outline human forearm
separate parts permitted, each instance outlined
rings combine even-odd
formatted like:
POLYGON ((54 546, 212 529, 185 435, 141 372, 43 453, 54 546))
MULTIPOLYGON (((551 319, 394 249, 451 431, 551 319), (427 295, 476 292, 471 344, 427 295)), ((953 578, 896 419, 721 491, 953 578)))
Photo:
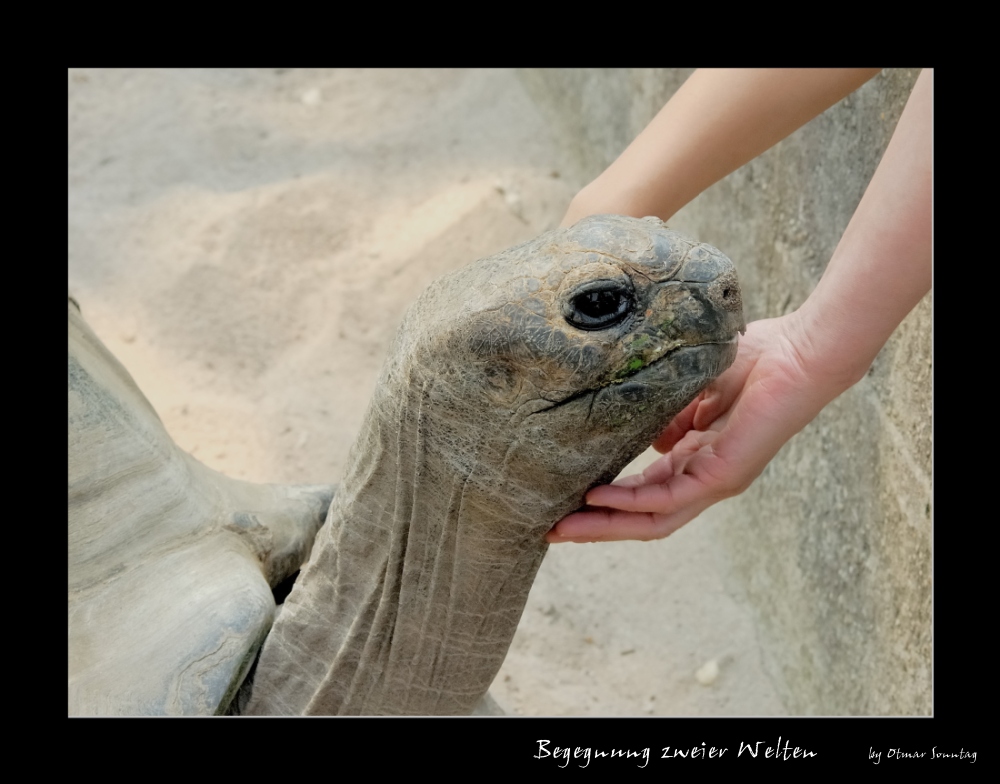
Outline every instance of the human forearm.
POLYGON ((563 222, 564 227, 589 214, 607 212, 637 216, 655 215, 666 220, 705 189, 761 153, 870 79, 880 69, 701 69, 692 74, 648 126, 610 167, 576 196, 563 222))
POLYGON ((925 70, 918 78, 889 145, 819 284, 797 313, 802 328, 804 361, 848 386, 862 376, 896 327, 931 288, 932 111, 933 71, 925 70))

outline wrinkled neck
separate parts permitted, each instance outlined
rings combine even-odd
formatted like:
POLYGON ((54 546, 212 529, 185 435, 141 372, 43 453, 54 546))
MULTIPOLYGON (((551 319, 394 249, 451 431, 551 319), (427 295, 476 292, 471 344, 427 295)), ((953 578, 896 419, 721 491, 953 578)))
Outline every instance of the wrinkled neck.
POLYGON ((486 461, 464 446, 478 443, 481 449, 502 448, 498 433, 476 432, 472 423, 461 423, 464 445, 451 443, 446 417, 431 416, 426 387, 408 384, 404 394, 377 394, 352 453, 350 469, 317 541, 311 562, 303 572, 267 642, 257 672, 250 712, 428 715, 469 713, 486 691, 503 662, 546 547, 543 536, 549 524, 515 517, 507 508, 494 459, 486 461))

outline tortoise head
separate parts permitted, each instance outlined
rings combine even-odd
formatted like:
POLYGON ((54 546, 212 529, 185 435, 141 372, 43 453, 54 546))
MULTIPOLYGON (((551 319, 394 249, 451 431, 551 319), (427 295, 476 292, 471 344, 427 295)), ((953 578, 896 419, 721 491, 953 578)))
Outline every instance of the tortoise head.
POLYGON ((735 359, 738 333, 745 329, 739 285, 732 262, 717 249, 681 236, 658 220, 606 215, 589 217, 566 229, 555 230, 439 279, 414 304, 403 322, 387 372, 421 394, 427 425, 420 434, 425 443, 512 514, 532 520, 540 531, 580 505, 587 488, 609 480, 654 439, 666 424, 735 359))

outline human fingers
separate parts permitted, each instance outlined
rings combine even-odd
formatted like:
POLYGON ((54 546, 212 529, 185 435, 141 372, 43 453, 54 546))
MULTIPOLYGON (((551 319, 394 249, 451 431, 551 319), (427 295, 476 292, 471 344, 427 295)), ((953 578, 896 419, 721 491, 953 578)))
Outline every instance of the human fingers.
POLYGON ((729 409, 739 397, 746 379, 746 371, 738 359, 738 364, 714 381, 674 418, 653 444, 653 448, 662 453, 668 453, 692 431, 701 431, 706 429, 729 409))
POLYGON ((691 475, 683 474, 674 476, 664 483, 642 484, 633 486, 613 485, 600 486, 593 489, 586 495, 586 501, 589 506, 605 507, 628 512, 643 512, 664 515, 671 514, 706 497, 707 489, 702 481, 691 475))
POLYGON ((673 451, 658 458, 641 472, 617 478, 610 484, 614 486, 634 487, 641 485, 667 481, 674 473, 674 455, 677 450, 673 451))
POLYGON ((644 477, 641 473, 639 474, 633 474, 614 480, 611 484, 614 486, 633 487, 647 483, 644 477))
POLYGON ((664 538, 694 518, 701 510, 686 509, 674 515, 628 512, 606 509, 598 509, 574 513, 561 520, 545 537, 549 543, 575 542, 580 543, 633 540, 646 541, 664 538))
POLYGON ((702 395, 692 421, 692 430, 705 430, 718 418, 730 409, 742 390, 742 382, 746 379, 741 379, 740 385, 732 384, 719 384, 709 387, 702 395))
POLYGON ((662 454, 670 453, 676 443, 680 441, 693 426, 695 417, 700 401, 705 393, 703 392, 674 417, 661 434, 652 444, 653 448, 662 454))

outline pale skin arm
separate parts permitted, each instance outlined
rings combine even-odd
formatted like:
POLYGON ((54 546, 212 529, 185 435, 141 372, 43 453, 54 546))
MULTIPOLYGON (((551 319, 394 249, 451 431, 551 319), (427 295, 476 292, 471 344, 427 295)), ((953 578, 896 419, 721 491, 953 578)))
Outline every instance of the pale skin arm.
POLYGON ((880 69, 701 69, 693 73, 651 122, 614 163, 574 198, 561 225, 567 226, 590 214, 610 213, 644 217, 653 214, 665 221, 702 191, 763 152, 875 76, 880 69))
MULTIPOLYGON (((576 513, 559 522, 548 535, 549 542, 663 538, 716 502, 744 491, 786 442, 812 420, 825 405, 862 378, 884 343, 931 286, 932 71, 926 70, 919 77, 887 149, 818 286, 798 310, 786 316, 750 323, 734 364, 673 421, 653 446, 665 454, 641 475, 591 490, 587 504, 605 508, 576 513)), ((647 213, 648 200, 637 212, 647 213)))

